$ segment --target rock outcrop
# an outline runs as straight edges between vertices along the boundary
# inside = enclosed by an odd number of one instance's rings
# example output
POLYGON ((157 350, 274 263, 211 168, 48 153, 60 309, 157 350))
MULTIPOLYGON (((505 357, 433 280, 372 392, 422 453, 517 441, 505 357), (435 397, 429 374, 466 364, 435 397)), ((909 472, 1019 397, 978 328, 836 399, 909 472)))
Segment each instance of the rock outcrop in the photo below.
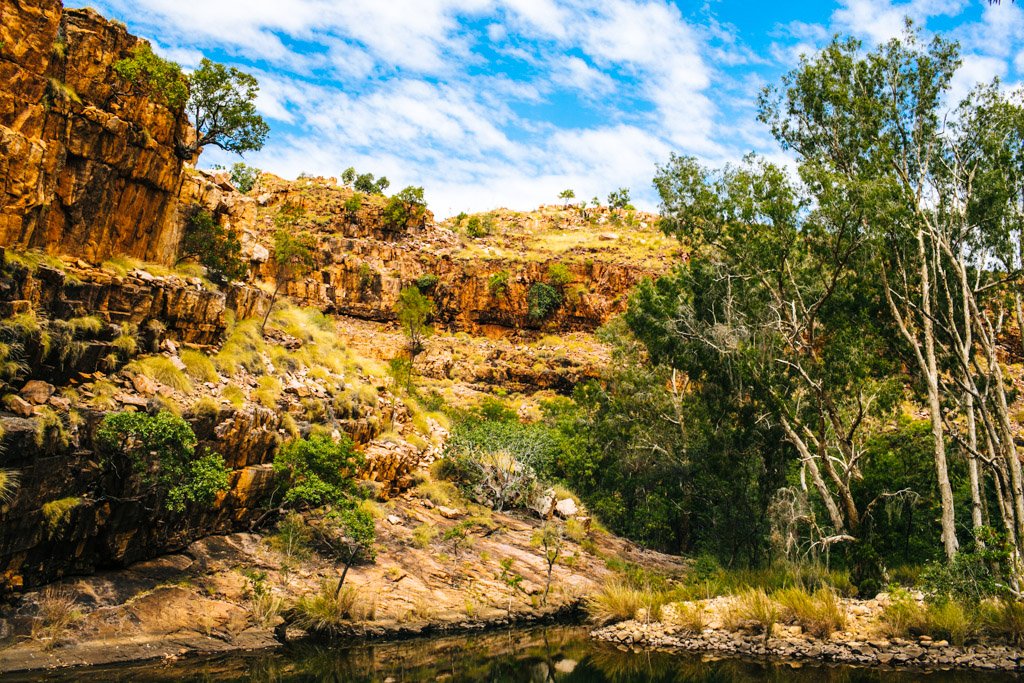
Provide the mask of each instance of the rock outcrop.
POLYGON ((129 93, 113 67, 117 60, 127 57, 140 41, 119 24, 109 22, 91 10, 63 9, 60 0, 16 0, 0 5, 0 111, 0 245, 39 248, 50 252, 70 254, 94 261, 122 253, 155 262, 172 262, 181 236, 176 206, 183 164, 176 152, 176 141, 187 137, 189 130, 181 110, 173 110, 145 96, 129 93))

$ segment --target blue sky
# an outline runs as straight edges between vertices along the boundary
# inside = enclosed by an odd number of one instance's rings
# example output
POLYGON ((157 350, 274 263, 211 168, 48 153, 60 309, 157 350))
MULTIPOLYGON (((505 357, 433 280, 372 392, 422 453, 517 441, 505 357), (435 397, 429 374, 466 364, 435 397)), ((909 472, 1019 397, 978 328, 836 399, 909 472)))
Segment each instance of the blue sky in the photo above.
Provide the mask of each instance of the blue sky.
MULTIPOLYGON (((755 121, 756 93, 837 33, 855 35, 871 46, 901 32, 905 15, 928 31, 960 40, 965 58, 954 89, 962 94, 975 82, 998 76, 1011 85, 1024 82, 1024 3, 991 6, 984 0, 862 0, 775 2, 628 0, 95 0, 66 4, 91 6, 152 41, 157 52, 190 68, 203 56, 248 70, 261 80, 260 109, 273 128, 267 146, 245 161, 288 178, 303 172, 336 177, 346 166, 388 176, 395 190, 407 185, 423 185, 430 206, 440 216, 499 207, 522 209, 556 201, 560 190, 573 187, 579 197, 603 196, 620 185, 630 187, 637 204, 650 209, 657 205, 650 178, 671 152, 695 155, 714 165, 737 159, 749 151, 782 158, 764 127, 755 121)), ((211 149, 199 164, 230 163, 238 159, 211 149)))

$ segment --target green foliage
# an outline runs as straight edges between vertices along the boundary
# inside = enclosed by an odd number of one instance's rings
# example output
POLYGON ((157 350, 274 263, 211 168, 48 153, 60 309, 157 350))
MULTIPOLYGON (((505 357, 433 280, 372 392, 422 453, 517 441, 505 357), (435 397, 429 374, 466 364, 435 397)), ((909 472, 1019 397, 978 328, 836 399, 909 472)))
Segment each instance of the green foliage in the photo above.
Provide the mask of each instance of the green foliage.
POLYGON ((509 272, 506 270, 501 270, 489 276, 488 281, 488 290, 491 296, 495 298, 503 298, 508 296, 509 288, 509 272))
POLYGON ((423 294, 418 286, 410 286, 402 289, 394 307, 394 311, 400 326, 408 339, 410 355, 415 356, 422 348, 422 340, 428 330, 427 322, 434 309, 433 302, 423 294))
POLYGON ((343 209, 350 220, 354 220, 362 206, 363 202, 363 196, 360 192, 355 192, 347 198, 343 204, 343 209))
POLYGON ((428 273, 420 276, 414 280, 414 285, 422 292, 426 292, 430 291, 435 287, 439 280, 438 276, 430 273, 428 273))
POLYGON ((235 162, 231 168, 231 182, 238 190, 244 194, 248 194, 252 189, 262 173, 261 169, 247 165, 243 162, 235 162))
POLYGON ((199 67, 189 77, 189 94, 186 110, 197 133, 197 140, 184 150, 190 155, 208 145, 216 146, 226 151, 240 154, 261 149, 269 132, 269 127, 256 110, 255 101, 259 90, 258 81, 252 76, 233 67, 229 67, 203 58, 199 67))
POLYGON ((372 194, 381 195, 390 185, 389 180, 383 176, 375 180, 373 173, 365 173, 355 176, 353 182, 353 186, 356 191, 366 194, 372 194))
POLYGON ((362 455, 356 452, 350 439, 344 435, 337 441, 324 434, 312 434, 307 438, 295 439, 283 445, 275 457, 273 464, 274 470, 284 476, 288 487, 284 499, 284 503, 298 507, 315 507, 330 504, 338 505, 343 503, 354 490, 353 478, 362 459, 362 455))
POLYGON ((385 206, 383 213, 384 222, 386 226, 393 230, 398 230, 404 228, 412 221, 422 218, 426 206, 423 194, 423 188, 409 186, 391 197, 385 206))
POLYGON ((354 182, 356 178, 356 171, 354 167, 348 167, 341 173, 341 178, 343 185, 347 187, 351 187, 354 182))
POLYGON ((126 371, 141 374, 158 382, 174 389, 186 392, 192 390, 192 384, 184 372, 168 357, 161 355, 153 355, 133 361, 126 366, 126 371))
POLYGON ((1009 547, 987 528, 985 535, 986 546, 979 545, 967 550, 961 550, 952 560, 935 562, 927 565, 921 574, 920 580, 925 592, 937 599, 950 599, 963 603, 975 605, 985 599, 999 594, 1000 588, 1009 585, 1006 569, 1009 565, 1009 547))
POLYGON ((139 496, 154 495, 165 508, 173 512, 182 512, 189 503, 207 505, 213 502, 218 493, 228 488, 229 478, 223 458, 219 454, 208 452, 196 458, 196 437, 187 422, 167 411, 162 411, 153 416, 135 412, 110 413, 104 419, 96 431, 96 442, 101 454, 101 465, 106 473, 118 481, 127 492, 139 496))
POLYGON ((179 354, 180 358, 185 365, 187 374, 194 380, 202 382, 216 382, 219 378, 212 360, 205 354, 199 351, 191 349, 182 349, 179 354))
POLYGON ((471 238, 480 238, 490 234, 493 229, 493 217, 487 216, 483 219, 476 215, 469 217, 466 227, 466 234, 471 238))
POLYGON ((180 109, 189 98, 189 82, 176 63, 163 59, 153 53, 149 43, 141 42, 133 48, 131 57, 114 62, 113 70, 130 85, 133 92, 139 94, 151 97, 165 104, 172 109, 180 109))
POLYGON ((576 197, 574 190, 570 189, 566 189, 559 193, 559 198, 563 200, 567 204, 576 197))
POLYGON ((537 282, 532 285, 527 293, 528 317, 534 321, 540 321, 548 318, 558 309, 562 302, 563 296, 560 290, 553 286, 545 283, 537 282))
POLYGON ((623 187, 609 193, 607 200, 608 206, 612 209, 617 210, 632 209, 630 194, 630 192, 628 188, 623 187))
POLYGON ((222 283, 244 279, 248 273, 248 267, 241 255, 241 243, 235 232, 219 223, 209 212, 196 203, 187 210, 185 232, 178 261, 193 258, 205 267, 211 280, 222 283))
POLYGON ((548 281, 551 286, 561 289, 573 281, 573 277, 571 272, 565 264, 557 263, 549 265, 548 272, 548 281))

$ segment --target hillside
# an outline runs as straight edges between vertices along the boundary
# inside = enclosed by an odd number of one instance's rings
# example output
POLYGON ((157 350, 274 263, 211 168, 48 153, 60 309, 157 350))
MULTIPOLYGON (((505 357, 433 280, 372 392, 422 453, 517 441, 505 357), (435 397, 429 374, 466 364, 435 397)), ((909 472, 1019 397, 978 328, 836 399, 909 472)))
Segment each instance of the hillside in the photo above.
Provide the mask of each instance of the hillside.
MULTIPOLYGON (((580 530, 555 574, 563 588, 549 606, 537 603, 544 565, 533 538, 552 511, 495 515, 435 482, 428 468, 443 452, 450 419, 422 398, 437 395, 444 410, 465 411, 497 395, 525 421, 536 418, 538 398, 570 393, 579 382, 600 377, 611 355, 594 331, 623 311, 631 289, 642 279, 665 271, 680 255, 678 245, 657 231, 655 216, 633 211, 546 206, 525 214, 501 210, 439 222, 425 209, 395 223, 383 195, 361 195, 329 178, 283 179, 264 173, 248 193, 236 191, 227 174, 199 170, 179 150, 192 135, 181 108, 125 87, 112 65, 132 54, 139 40, 91 10, 64 10, 58 0, 31 0, 0 9, 0 146, 4 173, 0 191, 0 572, 0 632, 6 669, 268 644, 275 621, 253 623, 251 573, 261 572, 282 605, 316 592, 335 567, 315 553, 296 560, 275 545, 282 481, 273 464, 283 445, 324 434, 355 449, 359 490, 375 514, 379 560, 353 572, 352 582, 379 592, 378 615, 355 620, 358 629, 381 632, 404 628, 412 612, 427 626, 472 626, 539 617, 574 607, 606 572, 605 559, 619 556, 661 562, 594 526, 582 508, 565 514, 580 530), (187 466, 171 479, 164 476, 166 445, 137 453, 141 431, 122 437, 119 448, 136 460, 119 464, 105 431, 114 418, 149 429, 161 418, 189 435, 188 453, 223 458, 223 483, 202 491, 187 466), (214 284, 200 266, 177 256, 197 211, 239 238, 248 274, 228 284, 214 284), (418 388, 403 387, 388 370, 389 362, 406 354, 409 343, 395 321, 399 292, 413 284, 432 301, 431 330, 412 368, 418 388), (304 277, 284 279, 275 258, 274 235, 279 230, 311 235, 317 263, 304 277), (39 635, 47 608, 70 595, 74 637, 39 635), (530 310, 530 290, 541 283, 558 293, 558 302, 537 315, 530 310), (510 556, 525 590, 503 585, 510 556), (462 550, 448 548, 455 532, 471 539, 462 550), (261 321, 281 289, 265 330, 261 321), (211 619, 193 625, 191 615, 203 612, 211 619)), ((567 496, 550 493, 550 507, 567 496)))

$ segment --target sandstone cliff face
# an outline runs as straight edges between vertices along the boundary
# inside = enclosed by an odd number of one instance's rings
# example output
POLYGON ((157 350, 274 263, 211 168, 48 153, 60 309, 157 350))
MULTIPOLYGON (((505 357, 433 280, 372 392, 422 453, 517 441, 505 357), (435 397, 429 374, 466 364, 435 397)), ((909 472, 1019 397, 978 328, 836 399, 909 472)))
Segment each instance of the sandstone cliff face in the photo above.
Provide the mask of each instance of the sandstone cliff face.
POLYGON ((122 253, 156 262, 172 261, 181 235, 176 210, 183 161, 175 155, 175 140, 188 134, 187 122, 180 111, 173 111, 145 97, 119 92, 124 87, 112 67, 140 41, 119 25, 107 21, 91 10, 63 10, 59 0, 9 0, 0 5, 0 96, 0 245, 37 248, 97 260, 122 253))
MULTIPOLYGON (((537 226, 518 225, 522 247, 501 250, 491 248, 493 239, 467 245, 465 238, 433 222, 429 213, 399 229, 387 226, 382 214, 383 199, 364 196, 359 211, 347 212, 343 203, 355 192, 322 178, 285 181, 265 173, 248 197, 233 191, 224 179, 197 171, 186 176, 181 193, 182 206, 199 204, 239 233, 253 264, 253 276, 274 284, 277 274, 273 259, 273 237, 284 209, 297 207, 301 213, 287 229, 307 231, 316 238, 319 248, 319 268, 305 279, 288 283, 281 292, 326 312, 381 322, 395 321, 394 307, 401 289, 428 275, 436 280, 426 292, 435 304, 434 322, 450 330, 503 337, 518 330, 592 331, 625 309, 628 294, 642 278, 665 272, 673 254, 659 254, 655 248, 641 249, 648 258, 641 263, 622 256, 613 241, 619 236, 607 233, 608 242, 554 254, 532 252, 528 246, 537 226), (534 319, 528 315, 527 293, 534 284, 548 281, 551 265, 565 266, 571 280, 561 286, 564 302, 548 318, 534 319), (495 277, 502 278, 502 286, 494 287, 495 277)), ((548 220, 552 233, 561 230, 596 239, 602 228, 574 223, 570 212, 562 212, 548 220)))

